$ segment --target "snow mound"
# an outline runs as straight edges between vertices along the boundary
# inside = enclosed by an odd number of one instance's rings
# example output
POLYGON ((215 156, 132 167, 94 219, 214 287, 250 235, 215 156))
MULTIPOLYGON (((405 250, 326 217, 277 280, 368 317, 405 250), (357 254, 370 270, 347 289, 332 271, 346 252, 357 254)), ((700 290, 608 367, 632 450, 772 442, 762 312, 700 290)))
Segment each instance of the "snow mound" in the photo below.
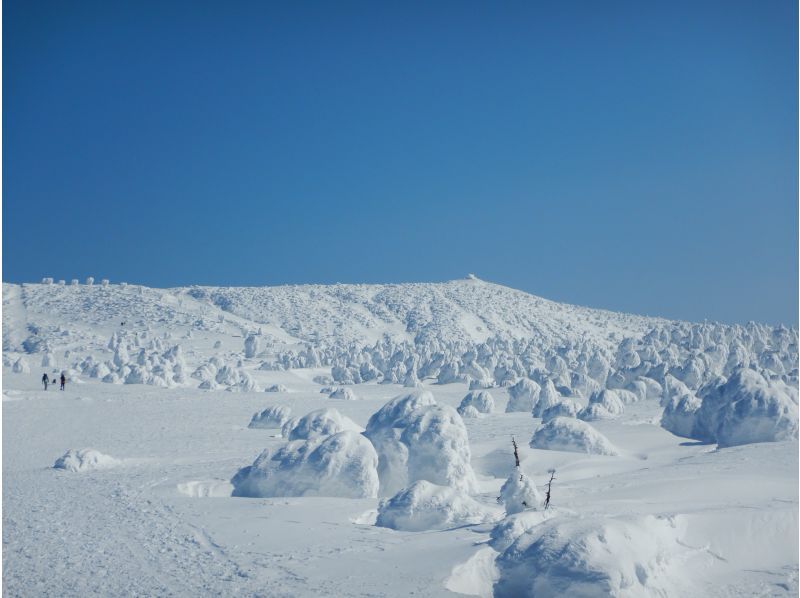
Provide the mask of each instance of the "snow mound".
POLYGON ((53 466, 56 469, 61 469, 73 472, 83 472, 101 469, 106 469, 114 467, 120 464, 119 460, 93 449, 86 448, 81 450, 70 449, 62 456, 56 460, 53 466))
POLYGON ((291 413, 291 408, 284 406, 271 406, 253 415, 248 426, 250 428, 280 428, 289 420, 291 413))
POLYGON ((357 400, 357 396, 350 388, 344 387, 340 387, 333 391, 329 394, 328 398, 332 399, 345 400, 357 400))
POLYGON ((551 508, 547 510, 525 510, 508 516, 494 526, 490 534, 489 545, 496 551, 501 553, 511 546, 518 537, 547 520, 554 517, 558 514, 558 510, 551 508))
POLYGON ((496 512, 479 503, 462 491, 455 488, 436 485, 424 480, 419 480, 389 499, 382 500, 378 509, 377 526, 406 531, 441 530, 466 525, 472 525, 494 520, 497 516, 496 512))
POLYGON ((534 406, 538 401, 541 388, 537 383, 532 380, 527 378, 523 378, 509 388, 509 400, 506 407, 506 412, 531 412, 534 406))
POLYGON ((797 390, 780 380, 770 380, 760 373, 752 369, 740 368, 724 383, 706 390, 701 388, 702 404, 697 410, 691 437, 707 441, 716 442, 723 447, 759 442, 767 442, 794 439, 798 438, 798 403, 797 390))
POLYGON ((546 409, 541 416, 543 423, 545 423, 557 417, 567 417, 576 418, 578 411, 578 405, 576 402, 569 399, 563 399, 558 403, 546 409))
POLYGON ((562 417, 558 417, 545 423, 537 429, 532 438, 530 444, 531 448, 613 456, 618 455, 618 451, 606 437, 589 424, 580 420, 562 417))
POLYGON ((234 488, 232 496, 257 497, 300 496, 322 496, 352 498, 377 498, 379 484, 377 471, 378 457, 371 443, 358 432, 347 430, 325 437, 315 437, 309 440, 296 440, 277 450, 265 449, 250 466, 240 469, 231 481, 234 488))
POLYGON ((308 440, 323 436, 328 436, 339 432, 346 431, 361 432, 363 429, 350 419, 340 413, 336 409, 330 408, 324 408, 308 413, 297 421, 288 432, 288 438, 290 441, 297 440, 308 440))
POLYGON ((472 391, 467 394, 461 402, 457 410, 459 414, 464 415, 464 410, 470 407, 481 414, 488 414, 494 411, 495 404, 494 399, 488 391, 482 390, 484 391, 472 391))
POLYGON ((542 502, 542 498, 531 477, 524 474, 518 466, 508 478, 501 488, 500 495, 500 502, 505 506, 506 514, 511 515, 527 509, 533 509, 539 506, 542 502))
POLYGON ((469 493, 474 492, 477 486, 475 475, 471 465, 471 453, 466 428, 460 415, 450 407, 437 404, 432 394, 427 391, 419 391, 393 398, 369 419, 365 433, 377 450, 380 459, 379 472, 381 483, 381 495, 389 496, 419 479, 445 486, 452 486, 469 493))
POLYGON ((494 587, 496 597, 572 596, 587 597, 652 597, 698 595, 695 587, 693 592, 682 570, 682 564, 695 556, 698 551, 687 546, 682 540, 685 525, 681 518, 666 518, 649 515, 641 517, 590 517, 565 521, 561 518, 551 519, 522 533, 496 560, 499 577, 494 587))

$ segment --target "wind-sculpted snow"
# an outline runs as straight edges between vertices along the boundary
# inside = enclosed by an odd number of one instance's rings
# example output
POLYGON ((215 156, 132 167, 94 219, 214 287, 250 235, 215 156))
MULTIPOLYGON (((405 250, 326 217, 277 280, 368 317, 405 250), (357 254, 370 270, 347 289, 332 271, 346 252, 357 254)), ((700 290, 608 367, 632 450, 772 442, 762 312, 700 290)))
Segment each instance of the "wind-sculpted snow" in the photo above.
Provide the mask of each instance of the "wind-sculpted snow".
POLYGON ((619 453, 611 442, 601 433, 589 424, 580 420, 564 417, 557 417, 544 423, 537 429, 532 438, 530 444, 532 448, 573 452, 578 452, 597 455, 606 455, 613 456, 619 453))
POLYGON ((378 492, 377 455, 371 443, 361 434, 351 431, 343 431, 327 436, 316 436, 308 440, 294 440, 276 451, 267 449, 261 453, 252 465, 239 470, 231 481, 234 488, 233 495, 243 497, 322 496, 353 498, 375 498, 378 492))
POLYGON ((389 499, 383 499, 378 507, 377 526, 406 531, 421 531, 446 529, 464 525, 472 525, 494 520, 498 517, 496 511, 481 504, 459 489, 436 485, 424 480, 419 480, 389 499))
POLYGON ((93 449, 87 448, 78 450, 70 449, 62 456, 57 459, 53 466, 56 469, 60 469, 72 472, 83 472, 101 469, 107 469, 115 467, 119 465, 120 461, 110 456, 93 449))
POLYGON ((372 441, 379 455, 380 492, 382 496, 389 496, 417 480, 426 480, 435 484, 454 487, 469 493, 476 490, 476 478, 470 462, 471 454, 467 432, 462 419, 453 407, 438 405, 430 392, 423 391, 399 396, 390 401, 371 417, 363 434, 372 441))
MULTIPOLYGON (((623 598, 697 595, 688 584, 681 570, 689 560, 710 559, 708 554, 689 547, 683 539, 686 531, 683 519, 648 516, 635 517, 591 517, 568 519, 558 517, 547 520, 524 531, 500 554, 496 561, 499 577, 494 587, 494 596, 519 598, 544 596, 617 597, 623 598)), ((497 534, 495 546, 499 548, 508 543, 498 541, 504 534, 497 534)), ((505 532, 513 530, 505 522, 500 524, 505 532)))

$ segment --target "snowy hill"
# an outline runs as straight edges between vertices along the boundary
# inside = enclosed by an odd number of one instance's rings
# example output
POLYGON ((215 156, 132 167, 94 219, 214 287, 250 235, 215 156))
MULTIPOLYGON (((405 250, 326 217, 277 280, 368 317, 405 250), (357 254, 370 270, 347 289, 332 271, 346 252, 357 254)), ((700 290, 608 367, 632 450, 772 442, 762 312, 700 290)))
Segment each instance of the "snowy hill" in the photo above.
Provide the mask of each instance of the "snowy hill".
POLYGON ((647 596, 797 595, 798 332, 784 327, 678 322, 565 305, 470 277, 440 284, 153 288, 120 284, 3 284, 3 487, 4 593, 54 595, 314 595, 647 596), (552 469, 556 470, 552 508, 543 509, 552 469), (64 375, 65 391, 44 387, 64 375))
POLYGON ((3 324, 18 330, 20 308, 29 320, 45 319, 71 326, 100 328, 126 321, 130 324, 147 325, 158 324, 175 327, 198 325, 212 326, 222 317, 243 328, 263 327, 286 340, 315 342, 327 340, 373 343, 387 335, 397 341, 423 341, 431 339, 480 343, 495 335, 565 342, 586 338, 601 344, 612 337, 639 336, 663 320, 592 309, 554 302, 506 287, 471 278, 441 283, 417 283, 389 285, 309 285, 266 287, 199 287, 155 289, 137 285, 84 285, 4 284, 4 305, 12 314, 3 324))

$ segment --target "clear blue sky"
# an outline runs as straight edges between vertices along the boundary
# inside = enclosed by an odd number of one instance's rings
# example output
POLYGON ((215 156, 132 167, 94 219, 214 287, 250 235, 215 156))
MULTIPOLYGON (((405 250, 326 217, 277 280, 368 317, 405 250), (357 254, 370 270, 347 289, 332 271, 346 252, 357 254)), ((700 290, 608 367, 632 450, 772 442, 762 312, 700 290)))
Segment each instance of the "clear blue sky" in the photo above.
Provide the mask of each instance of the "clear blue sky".
POLYGON ((610 309, 693 320, 797 322, 797 7, 794 1, 476 2, 129 2, 43 1, 3 2, 3 280, 12 282, 92 276, 159 286, 196 284, 255 285, 293 283, 440 281, 469 273, 552 299, 610 309))

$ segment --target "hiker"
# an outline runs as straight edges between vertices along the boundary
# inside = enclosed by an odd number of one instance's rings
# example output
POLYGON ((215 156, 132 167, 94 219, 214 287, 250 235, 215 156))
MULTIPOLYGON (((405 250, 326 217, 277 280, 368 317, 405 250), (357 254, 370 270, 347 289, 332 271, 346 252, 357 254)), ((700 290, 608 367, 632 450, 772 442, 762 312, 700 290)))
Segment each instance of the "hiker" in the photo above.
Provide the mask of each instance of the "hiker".
POLYGON ((65 387, 66 379, 65 375, 62 371, 60 378, 60 390, 65 390, 65 387))
POLYGON ((41 380, 43 384, 45 392, 47 390, 49 379, 48 375, 45 373, 44 373, 41 380))

